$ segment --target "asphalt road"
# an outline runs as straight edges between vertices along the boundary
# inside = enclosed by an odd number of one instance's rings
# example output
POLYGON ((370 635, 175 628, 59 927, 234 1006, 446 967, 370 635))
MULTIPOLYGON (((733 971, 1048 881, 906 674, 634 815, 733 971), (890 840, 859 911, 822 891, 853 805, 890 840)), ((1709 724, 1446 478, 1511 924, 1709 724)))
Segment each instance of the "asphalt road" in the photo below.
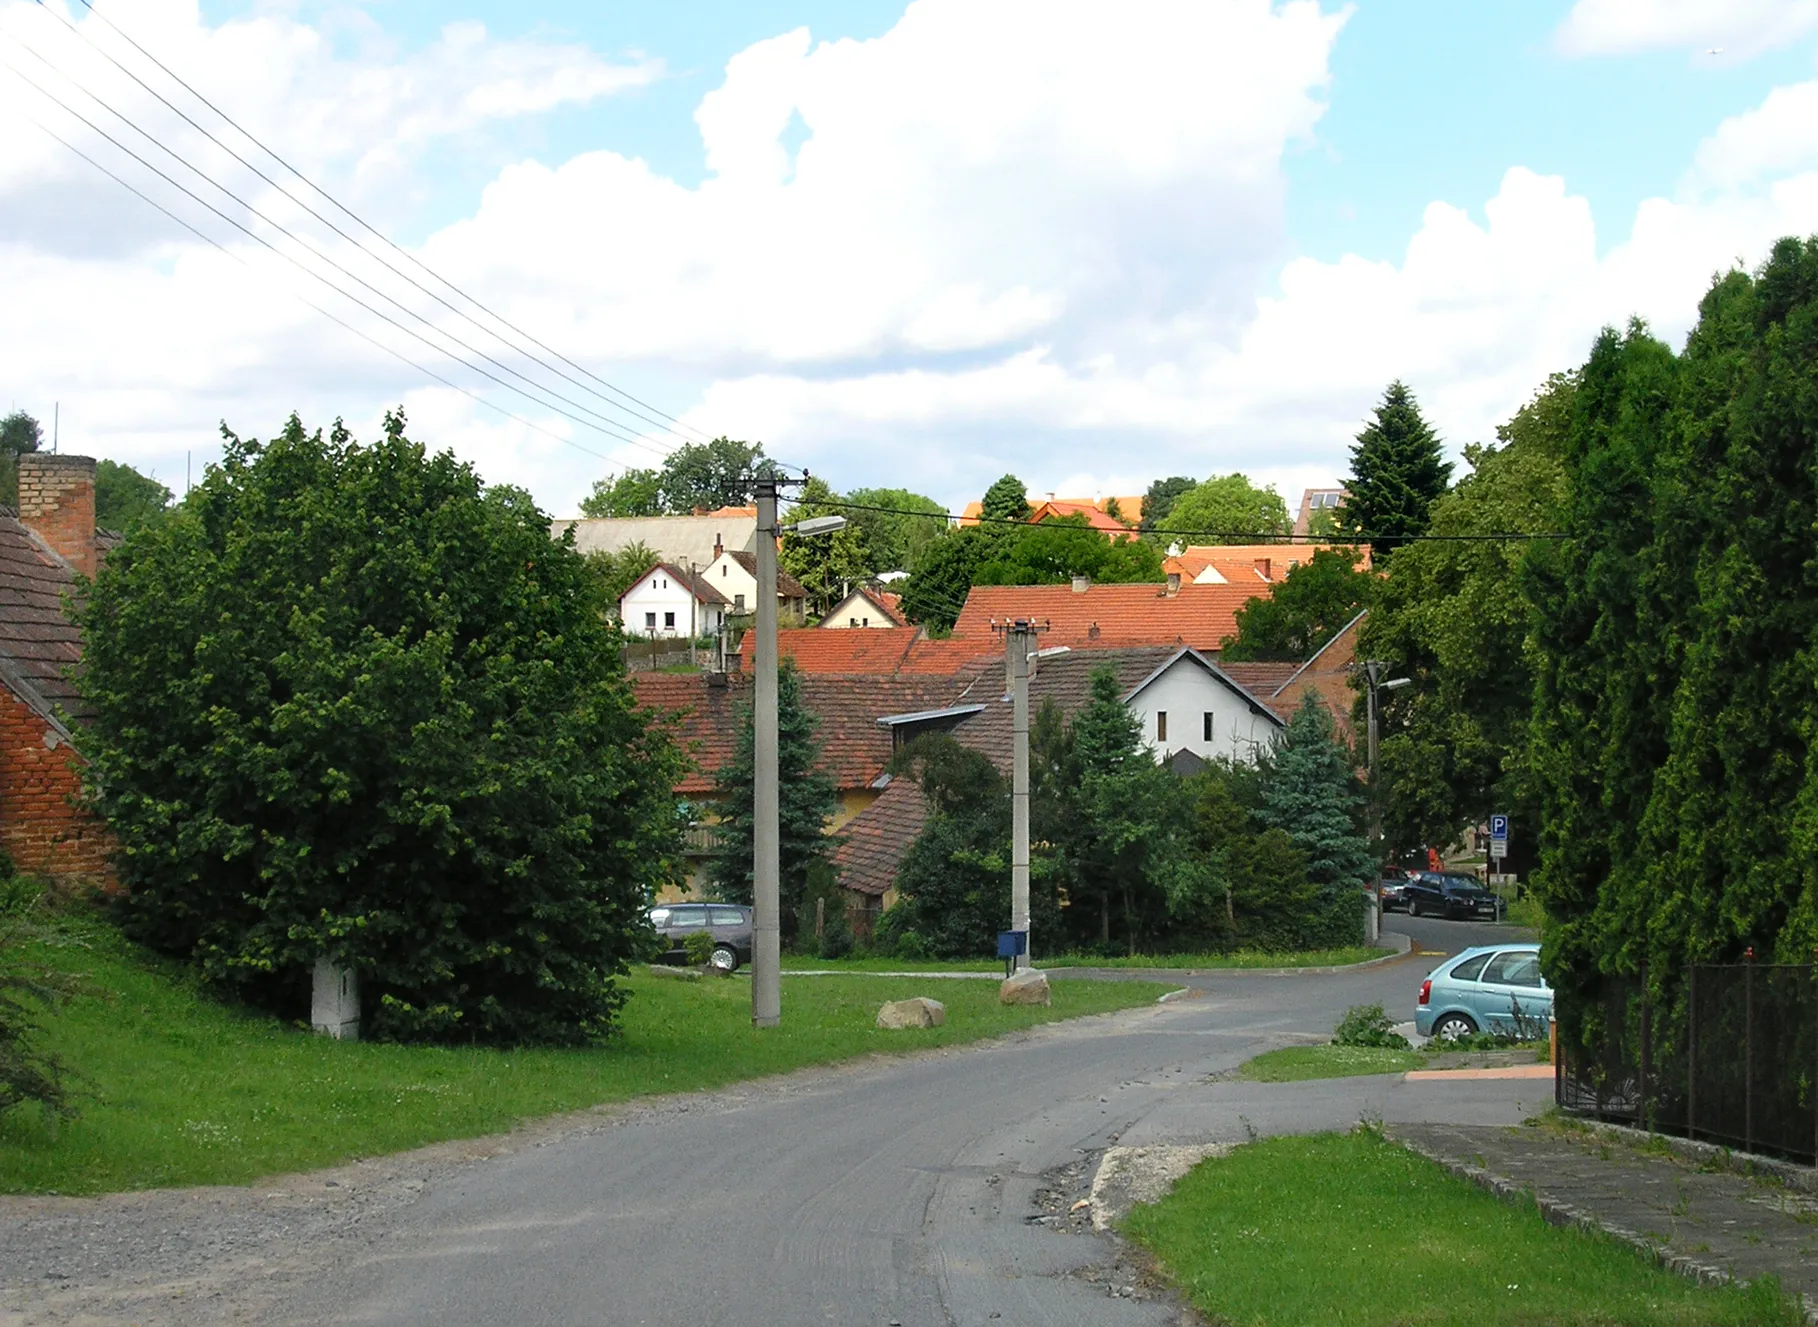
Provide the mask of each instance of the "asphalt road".
POLYGON ((255 1315, 264 1322, 423 1324, 683 1324, 816 1323, 929 1325, 1160 1323, 1178 1320, 1169 1305, 1114 1297, 1085 1274, 1116 1259, 1112 1240, 1033 1224, 1040 1196, 1112 1143, 1239 1141, 1257 1134, 1346 1127, 1360 1119, 1514 1122, 1550 1095, 1535 1082, 1403 1083, 1391 1077, 1268 1086, 1215 1077, 1263 1049, 1325 1035, 1349 1005, 1377 1000, 1408 1018, 1419 981, 1442 953, 1516 934, 1505 927, 1392 918, 1416 943, 1409 959, 1353 973, 1284 977, 1225 973, 1196 979, 1197 996, 1143 1011, 1054 1025, 1011 1041, 793 1078, 722 1093, 452 1172, 407 1207, 385 1216, 350 1250, 255 1315))

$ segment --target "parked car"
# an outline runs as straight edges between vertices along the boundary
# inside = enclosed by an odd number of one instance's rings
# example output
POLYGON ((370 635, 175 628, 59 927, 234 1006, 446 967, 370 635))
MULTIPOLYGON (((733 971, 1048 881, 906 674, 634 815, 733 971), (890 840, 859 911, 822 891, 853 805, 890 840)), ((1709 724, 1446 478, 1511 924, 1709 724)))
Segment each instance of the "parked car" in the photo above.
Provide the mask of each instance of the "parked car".
POLYGON ((1529 1040, 1545 1037, 1554 997, 1540 972, 1538 944, 1528 943, 1475 947, 1435 968, 1421 984, 1417 999, 1415 1024, 1418 1034, 1445 1040, 1480 1032, 1529 1040))
POLYGON ((1380 905, 1383 912, 1398 911, 1406 911, 1408 906, 1405 891, 1407 880, 1405 876, 1386 877, 1379 879, 1380 905))
POLYGON ((709 962, 721 970, 732 971, 751 960, 753 928, 752 908, 746 906, 722 903, 691 903, 660 904, 649 911, 649 921, 668 946, 661 956, 663 962, 675 963, 685 961, 684 941, 688 935, 705 930, 711 933, 714 943, 709 962))
POLYGON ((1403 887, 1403 904, 1411 916, 1437 915, 1448 918, 1470 918, 1496 921, 1502 914, 1502 900, 1472 877, 1424 871, 1410 878, 1403 887))

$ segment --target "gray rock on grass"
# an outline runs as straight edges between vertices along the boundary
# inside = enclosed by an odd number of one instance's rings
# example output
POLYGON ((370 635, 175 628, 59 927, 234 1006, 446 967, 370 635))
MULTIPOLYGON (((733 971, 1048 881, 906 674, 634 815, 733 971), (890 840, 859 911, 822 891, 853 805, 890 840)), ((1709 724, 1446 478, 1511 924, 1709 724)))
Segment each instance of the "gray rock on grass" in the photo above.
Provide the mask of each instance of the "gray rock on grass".
POLYGON ((1046 974, 1038 970, 1026 969, 1016 973, 1001 983, 999 998, 1002 1005, 1029 1005, 1050 1006, 1052 1002, 1050 986, 1046 974))
POLYGON ((876 1025, 879 1029, 894 1030, 941 1026, 945 1021, 945 1012, 943 1003, 926 997, 914 997, 909 999, 884 1003, 877 1014, 876 1025))

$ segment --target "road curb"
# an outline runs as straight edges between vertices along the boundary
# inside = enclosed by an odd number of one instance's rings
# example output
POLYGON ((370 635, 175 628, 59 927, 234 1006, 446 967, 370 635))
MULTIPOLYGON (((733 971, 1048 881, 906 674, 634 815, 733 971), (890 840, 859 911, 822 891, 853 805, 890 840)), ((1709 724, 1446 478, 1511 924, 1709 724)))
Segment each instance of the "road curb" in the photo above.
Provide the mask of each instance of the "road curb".
MULTIPOLYGON (((1505 1201, 1515 1204, 1532 1201, 1550 1225, 1575 1227, 1604 1234, 1638 1250, 1661 1268, 1708 1286, 1738 1283, 1730 1271, 1720 1266, 1704 1263, 1680 1254, 1674 1254, 1637 1231, 1596 1216, 1570 1204, 1551 1199, 1530 1188, 1483 1168, 1458 1161, 1411 1141, 1396 1136, 1391 1130, 1386 1136, 1396 1144, 1505 1201)), ((1804 1300, 1807 1324, 1818 1327, 1818 1306, 1804 1300)))

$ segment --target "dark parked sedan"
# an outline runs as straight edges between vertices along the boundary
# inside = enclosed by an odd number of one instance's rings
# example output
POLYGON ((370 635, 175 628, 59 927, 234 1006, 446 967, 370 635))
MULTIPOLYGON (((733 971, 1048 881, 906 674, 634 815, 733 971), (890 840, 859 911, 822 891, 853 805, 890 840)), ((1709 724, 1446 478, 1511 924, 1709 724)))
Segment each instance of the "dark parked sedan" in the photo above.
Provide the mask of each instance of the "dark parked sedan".
POLYGON ((751 959, 753 927, 752 910, 745 906, 715 902, 663 904, 651 909, 649 916, 652 925, 668 946, 662 957, 663 962, 682 962, 686 959, 685 938, 694 932, 709 931, 715 941, 709 961, 715 967, 731 972, 751 959))
POLYGON ((1499 919, 1502 907, 1501 900, 1473 877, 1431 872, 1423 872, 1409 879, 1402 890, 1405 908, 1413 916, 1435 915, 1450 918, 1499 919))

